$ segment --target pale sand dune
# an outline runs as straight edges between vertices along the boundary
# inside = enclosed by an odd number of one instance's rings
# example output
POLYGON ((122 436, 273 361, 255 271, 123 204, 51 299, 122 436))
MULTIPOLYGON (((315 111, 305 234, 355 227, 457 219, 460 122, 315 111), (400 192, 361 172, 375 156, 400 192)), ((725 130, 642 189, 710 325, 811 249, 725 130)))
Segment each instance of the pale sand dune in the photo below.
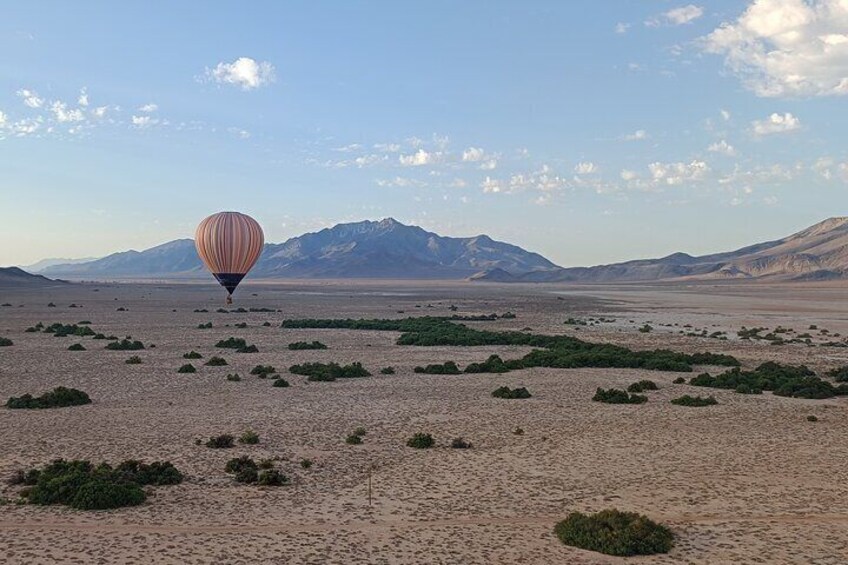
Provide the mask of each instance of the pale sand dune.
MULTIPOLYGON (((494 329, 532 328, 538 333, 564 333, 641 348, 665 347, 686 352, 709 350, 734 354, 751 366, 768 359, 807 364, 819 371, 848 362, 848 349, 682 337, 664 323, 735 332, 742 326, 794 327, 799 333, 811 324, 848 336, 848 285, 565 288, 425 283, 325 283, 253 284, 240 289, 235 306, 282 309, 281 313, 217 314, 222 292, 209 285, 85 285, 39 291, 3 291, 0 312, 0 335, 14 339, 15 346, 0 349, 0 399, 65 384, 89 392, 93 405, 48 411, 0 411, 0 476, 59 457, 114 461, 130 458, 170 460, 187 475, 183 485, 153 488, 144 506, 109 512, 76 512, 61 507, 0 506, 0 544, 9 563, 592 563, 847 563, 848 551, 848 443, 844 439, 848 399, 816 401, 745 395, 670 384, 679 374, 611 369, 533 369, 501 375, 434 376, 412 374, 414 365, 455 360, 460 366, 495 353, 514 358, 529 351, 519 347, 399 347, 394 333, 323 330, 282 330, 280 320, 301 317, 397 317, 411 315, 448 315, 452 303, 463 313, 515 312, 518 318, 473 324, 494 329), (667 556, 624 560, 565 547, 552 534, 553 524, 573 510, 594 511, 609 507, 642 512, 671 526, 679 536, 675 549, 667 556), (33 323, 92 321, 95 330, 157 344, 141 353, 143 365, 124 365, 131 352, 104 351, 105 342, 22 332, 33 323), (223 469, 226 460, 239 455, 283 458, 277 466, 295 480, 291 487, 272 489, 236 485, 223 469), (374 378, 313 384, 284 371, 289 365, 309 360, 362 361, 374 378), (623 386, 642 378, 653 379, 662 387, 642 406, 610 406, 589 401, 596 387, 623 386), (261 444, 216 451, 194 444, 195 439, 249 428, 261 434, 261 444), (185 351, 224 355, 231 367, 203 367, 194 375, 177 375, 185 351), (676 408, 667 401, 683 393, 714 393, 721 405, 705 409, 676 408), (282 390, 247 373, 258 363, 276 365, 293 386, 282 390), (215 341, 233 335, 259 346, 258 355, 215 351, 215 341), (522 401, 493 400, 489 393, 499 385, 527 386, 535 397, 522 401), (617 322, 578 330, 561 325, 565 317, 612 316, 617 322), (434 434, 438 448, 420 451, 407 448, 404 440, 419 430, 434 434), (317 339, 327 344, 327 351, 287 351, 288 342, 317 339), (360 424, 368 429, 364 446, 345 445, 344 437, 360 424), (372 508, 367 505, 367 468, 375 464, 372 508), (474 442, 471 451, 446 447, 456 435, 474 442), (657 329, 645 335, 634 329, 648 321, 657 329), (376 374, 387 364, 398 369, 394 377, 376 374), (305 456, 316 462, 306 471, 298 463, 305 456), (242 382, 224 381, 230 372, 240 372, 242 382), (80 340, 89 351, 65 351, 80 340), (195 328, 209 320, 216 326, 209 331, 195 328), (246 320, 248 328, 223 327, 246 320)), ((0 496, 13 499, 18 488, 2 484, 0 496)))

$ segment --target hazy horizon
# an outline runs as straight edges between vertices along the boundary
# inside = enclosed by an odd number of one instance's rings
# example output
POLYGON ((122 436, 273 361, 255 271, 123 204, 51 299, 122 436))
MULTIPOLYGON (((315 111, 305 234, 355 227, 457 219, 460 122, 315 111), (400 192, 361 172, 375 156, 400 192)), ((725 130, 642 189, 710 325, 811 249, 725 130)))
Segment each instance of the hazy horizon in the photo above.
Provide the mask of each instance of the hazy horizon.
POLYGON ((29 265, 47 258, 97 257, 192 236, 197 222, 214 211, 236 208, 257 218, 271 243, 340 223, 389 217, 447 236, 487 235, 540 254, 562 266, 585 266, 685 252, 697 256, 779 238, 841 213, 848 174, 843 105, 848 78, 839 75, 848 63, 848 7, 831 0, 621 2, 434 2, 423 5, 323 2, 206 10, 193 4, 20 4, 7 7, 0 31, 2 85, 0 89, 0 236, 21 243, 0 249, 0 265, 29 265))

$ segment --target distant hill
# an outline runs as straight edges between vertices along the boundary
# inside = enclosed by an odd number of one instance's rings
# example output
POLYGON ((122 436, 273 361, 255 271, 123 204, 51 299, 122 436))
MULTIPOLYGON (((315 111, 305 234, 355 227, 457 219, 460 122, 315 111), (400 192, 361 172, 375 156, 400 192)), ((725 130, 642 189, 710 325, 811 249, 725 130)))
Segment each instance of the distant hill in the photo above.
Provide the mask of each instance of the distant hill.
POLYGON ((51 280, 43 276, 30 274, 17 267, 8 267, 4 268, 0 267, 0 288, 11 288, 45 286, 51 285, 66 284, 62 281, 51 280))
POLYGON ((777 240, 753 245, 733 251, 696 257, 683 253, 676 253, 659 259, 637 260, 614 264, 589 267, 547 269, 517 274, 498 269, 489 269, 473 275, 472 280, 499 282, 566 282, 589 283, 626 282, 674 280, 723 280, 734 279, 804 281, 848 278, 848 217, 834 217, 826 220, 790 236, 777 240))
MULTIPOLYGON (((514 276, 540 269, 550 270, 558 267, 540 255, 506 243, 496 241, 485 235, 466 238, 445 237, 389 218, 381 221, 366 221, 339 225, 290 239, 281 244, 266 244, 259 260, 250 275, 254 277, 287 278, 389 278, 412 279, 463 279, 484 270, 500 269, 514 276)), ((44 274, 75 278, 176 277, 207 276, 191 239, 173 241, 144 251, 126 251, 85 263, 57 265, 44 269, 44 274)))
POLYGON ((23 270, 29 273, 37 274, 45 269, 56 265, 84 263, 93 261, 97 259, 96 257, 89 257, 87 258, 72 259, 66 258, 54 258, 44 259, 30 265, 24 265, 18 266, 23 270))

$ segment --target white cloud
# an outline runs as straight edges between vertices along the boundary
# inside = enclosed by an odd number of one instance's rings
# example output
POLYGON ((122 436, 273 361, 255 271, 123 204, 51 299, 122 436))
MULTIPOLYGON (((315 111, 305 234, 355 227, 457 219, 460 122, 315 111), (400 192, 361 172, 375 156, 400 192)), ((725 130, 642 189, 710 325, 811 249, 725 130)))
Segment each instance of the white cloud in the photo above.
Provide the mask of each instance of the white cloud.
POLYGON ((87 107, 89 104, 89 100, 86 88, 82 88, 80 92, 77 102, 79 106, 83 106, 87 107))
POLYGON ((614 29, 615 29, 615 33, 619 34, 623 34, 627 32, 627 30, 631 27, 631 23, 620 22, 618 23, 617 23, 614 29))
POLYGON ((752 122, 752 130, 755 135, 760 136, 768 135, 791 132, 800 129, 801 125, 800 120, 792 114, 787 112, 783 114, 773 113, 767 118, 762 120, 756 120, 752 122))
POLYGON ((232 84, 238 86, 244 90, 252 90, 271 83, 275 80, 275 70, 271 62, 260 62, 248 57, 240 57, 231 63, 219 62, 215 68, 206 70, 206 77, 220 84, 232 84))
POLYGON ((378 179, 376 182, 378 186, 385 187, 398 187, 402 188, 411 187, 415 187, 419 188, 428 186, 425 182, 410 178, 397 176, 392 179, 378 179))
POLYGON ((482 161, 485 156, 485 151, 481 148, 470 147, 463 152, 462 157, 462 161, 469 162, 475 162, 482 161))
POLYGON ((724 56, 725 65, 741 79, 745 87, 763 97, 784 97, 842 95, 848 94, 848 3, 844 0, 754 0, 735 21, 723 24, 701 40, 701 46, 707 52, 724 56))
POLYGON ((638 173, 634 171, 626 169, 622 169, 620 173, 620 178, 625 181, 630 181, 634 180, 638 178, 638 173))
POLYGON ((723 109, 721 111, 720 109, 720 114, 723 120, 725 121, 729 121, 731 117, 731 113, 727 110, 723 109))
POLYGON ((673 26, 686 24, 690 23, 699 18, 703 15, 703 8, 691 4, 672 9, 646 21, 644 24, 650 27, 657 27, 661 25, 669 25, 673 26))
POLYGON ((101 118, 104 117, 107 111, 108 107, 106 106, 102 106, 96 108, 92 110, 92 115, 97 118, 101 118))
POLYGON ((467 187, 467 182, 463 179, 459 178, 455 178, 448 186, 448 187, 453 188, 463 188, 467 187))
POLYGON ((498 160, 494 158, 490 158, 492 159, 488 159, 480 164, 479 169, 484 170, 494 170, 498 164, 498 160))
POLYGON ((502 192, 503 188, 503 183, 499 180, 490 178, 488 175, 481 183, 481 188, 483 188, 483 192, 489 194, 493 194, 502 192))
POLYGON ((829 157, 823 157, 818 159, 811 167, 812 170, 826 180, 831 180, 833 177, 833 173, 832 168, 835 164, 834 160, 829 157))
POLYGON ((428 152, 423 149, 419 149, 416 153, 409 155, 399 155, 399 163, 404 166, 419 166, 431 164, 438 162, 443 154, 435 152, 428 152))
POLYGON ((0 128, 5 127, 8 121, 8 117, 4 112, 0 111, 0 128))
POLYGON ((25 105, 31 108, 38 108, 42 107, 44 103, 44 99, 38 96, 36 92, 31 90, 26 89, 22 89, 17 91, 17 95, 23 99, 25 105))
POLYGON ((140 116, 133 115, 131 118, 132 125, 139 129, 144 129, 159 123, 159 120, 151 117, 150 115, 140 116))
POLYGON ((592 162, 580 162, 574 167, 574 172, 579 175, 583 175, 592 174, 598 172, 598 168, 596 164, 592 162))
POLYGON ((396 143, 379 143, 373 145, 373 148, 379 151, 394 153, 401 151, 401 145, 396 143))
POLYGON ((736 153, 736 149, 725 140, 721 140, 718 142, 713 143, 708 147, 708 151, 722 154, 728 156, 734 156, 736 153))
POLYGON ((630 134, 624 135, 622 139, 626 141, 639 141, 648 139, 650 137, 648 133, 644 130, 640 129, 630 134))
POLYGON ((683 162, 667 163, 655 162, 648 165, 648 169, 655 184, 664 184, 674 186, 688 182, 702 180, 710 168, 704 161, 694 160, 688 164, 683 162))
POLYGON ((18 137, 22 137, 33 134, 41 128, 42 120, 38 118, 28 118, 17 121, 11 124, 9 129, 12 134, 18 137))
POLYGON ((157 111, 158 109, 158 105, 154 103, 150 103, 143 105, 138 108, 138 111, 146 113, 152 113, 157 111))
POLYGON ((362 145, 357 143, 353 143, 341 147, 333 148, 333 151, 342 152, 349 152, 358 151, 362 149, 362 145))
POLYGON ((61 123, 68 122, 76 122, 83 121, 85 118, 81 109, 68 109, 66 103, 59 101, 54 101, 50 107, 50 110, 53 114, 56 120, 61 123))

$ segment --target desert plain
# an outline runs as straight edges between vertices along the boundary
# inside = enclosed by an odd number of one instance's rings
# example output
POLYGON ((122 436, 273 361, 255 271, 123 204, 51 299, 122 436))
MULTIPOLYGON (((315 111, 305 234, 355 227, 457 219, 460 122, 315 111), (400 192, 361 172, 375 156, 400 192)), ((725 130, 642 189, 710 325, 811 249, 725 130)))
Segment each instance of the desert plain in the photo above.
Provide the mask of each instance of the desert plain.
POLYGON ((474 564, 759 563, 848 564, 848 398, 806 400, 673 384, 679 373, 625 369, 526 369, 503 374, 430 375, 413 373, 414 366, 455 360, 460 367, 497 353, 506 359, 525 355, 530 347, 424 347, 396 345, 398 332, 280 328, 282 320, 305 318, 387 318, 514 313, 516 317, 464 323, 476 328, 568 335, 640 349, 666 348, 687 353, 710 351, 735 355, 747 369, 769 360, 806 365, 820 373, 848 363, 848 349, 840 346, 848 335, 848 285, 837 283, 574 286, 493 284, 457 282, 246 281, 231 308, 272 310, 224 314, 221 287, 190 283, 93 283, 1 290, 0 335, 15 342, 0 349, 0 400, 63 386, 81 389, 93 398, 90 405, 47 410, 0 410, 0 476, 45 464, 56 458, 114 462, 126 459, 169 460, 186 476, 182 485, 149 488, 148 500, 138 507, 92 512, 15 503, 20 486, 0 484, 0 561, 7 563, 195 563, 474 564), (667 555, 623 559, 567 547, 553 535, 553 526, 571 511, 595 512, 607 508, 640 512, 673 528, 677 543, 667 555), (282 488, 238 484, 223 470, 227 459, 241 455, 273 459, 293 483, 282 488), (76 323, 84 319, 98 332, 136 338, 148 345, 143 351, 107 351, 102 341, 24 332, 35 323, 76 323), (373 377, 311 383, 285 369, 306 361, 362 362, 373 377), (643 378, 660 385, 642 405, 607 405, 590 400, 597 386, 622 388, 643 378), (780 327, 811 334, 811 343, 771 345, 769 341, 737 339, 741 327, 780 327), (196 442, 220 434, 240 434, 249 428, 260 435, 260 444, 213 450, 196 442), (177 374, 186 351, 225 356, 228 367, 199 366, 196 374, 177 374), (257 364, 273 364, 292 385, 281 389, 248 373, 257 364), (683 394, 713 394, 719 405, 702 408, 674 406, 668 400, 683 394), (259 353, 240 354, 214 348, 215 343, 233 335, 257 346, 259 353), (493 399, 490 392, 501 385, 528 387, 533 398, 522 400, 493 399), (434 449, 411 449, 405 441, 416 432, 430 432, 437 441, 434 449), (325 342, 327 350, 289 351, 287 344, 300 340, 325 342), (345 437, 359 426, 366 428, 363 445, 347 445, 345 437), (472 449, 450 449, 455 436, 471 441, 472 449), (604 320, 583 325, 564 325, 567 318, 604 320), (726 332, 726 340, 688 334, 726 332), (143 358, 138 366, 123 363, 133 353, 143 358), (87 351, 67 351, 78 340, 87 351), (240 382, 227 381, 228 373, 240 373, 240 382), (395 375, 379 374, 392 365, 395 375))

